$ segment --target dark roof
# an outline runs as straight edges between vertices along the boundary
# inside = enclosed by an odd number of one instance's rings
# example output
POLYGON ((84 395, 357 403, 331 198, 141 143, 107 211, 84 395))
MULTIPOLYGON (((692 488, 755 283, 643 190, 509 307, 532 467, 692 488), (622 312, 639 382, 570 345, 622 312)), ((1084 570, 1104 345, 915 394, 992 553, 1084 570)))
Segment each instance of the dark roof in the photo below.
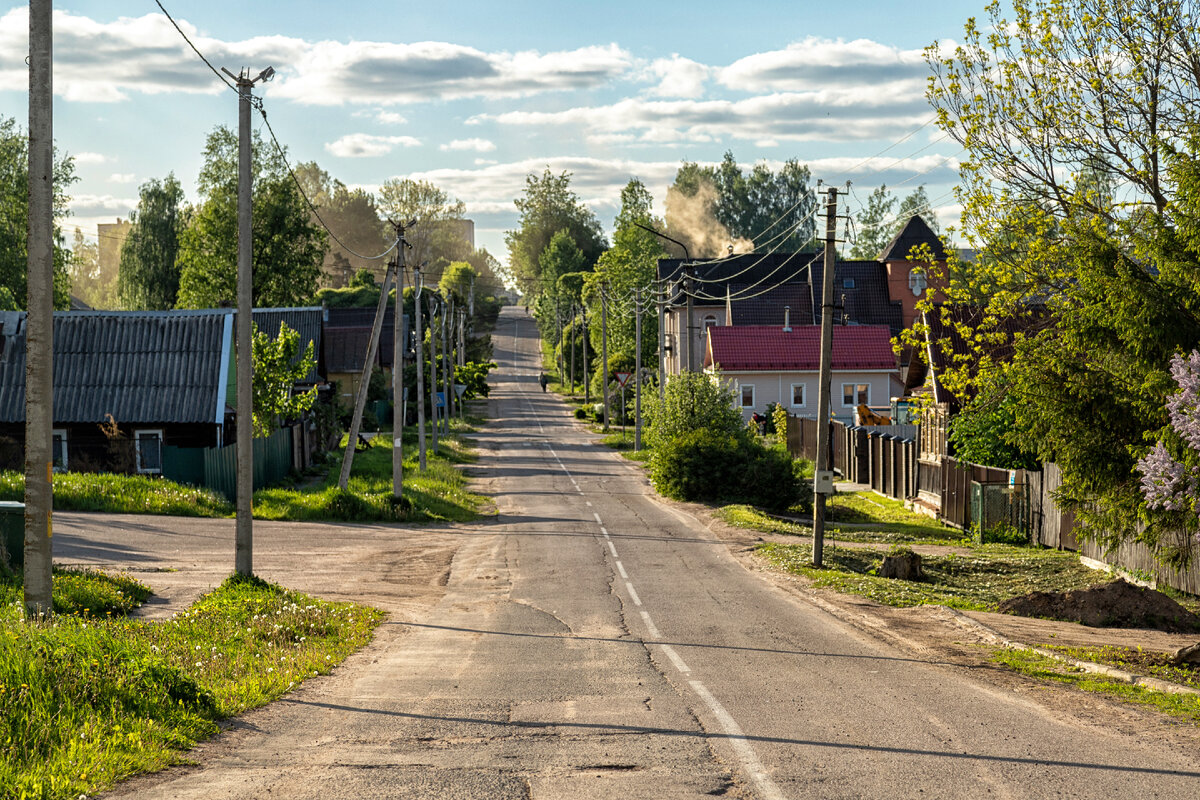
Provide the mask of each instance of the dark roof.
MULTIPOLYGON (((724 305, 726 288, 734 286, 753 287, 751 292, 786 283, 807 284, 809 263, 816 257, 814 253, 776 253, 765 254, 743 254, 713 261, 693 262, 692 268, 696 275, 695 293, 699 296, 695 302, 699 305, 724 305)), ((670 281, 668 303, 675 304, 686 302, 679 284, 685 262, 681 259, 660 259, 657 263, 658 278, 670 281)))
MULTIPOLYGON (((201 423, 216 424, 224 422, 225 399, 232 347, 233 318, 230 310, 143 312, 55 312, 54 317, 54 423, 101 423, 109 414, 121 424, 201 423)), ((23 422, 25 417, 25 312, 1 313, 0 422, 23 422)))
MULTIPOLYGON (((840 323, 845 322, 856 325, 886 325, 893 336, 898 336, 902 328, 902 309, 900 303, 891 301, 888 289, 886 267, 882 262, 871 260, 840 260, 835 263, 834 288, 835 320, 840 323)), ((812 275, 814 296, 812 305, 817 311, 812 320, 813 324, 820 323, 821 294, 823 290, 824 270, 823 260, 819 260, 812 265, 812 275)))
POLYGON ((940 239, 920 216, 913 215, 879 256, 879 261, 898 260, 907 260, 912 247, 924 244, 929 244, 936 259, 943 261, 946 257, 944 248, 940 239))
MULTIPOLYGON (((325 374, 353 373, 362 371, 364 361, 377 308, 329 308, 324 310, 325 316, 323 350, 325 374)), ((390 369, 393 362, 393 326, 395 315, 393 306, 389 305, 385 312, 376 362, 381 367, 390 369)))
MULTIPOLYGON (((798 326, 786 331, 781 326, 715 326, 708 329, 709 341, 704 363, 706 367, 715 364, 725 371, 790 371, 803 372, 818 371, 820 362, 820 326, 798 326)), ((896 359, 892 348, 888 328, 881 326, 835 326, 833 333, 832 368, 840 371, 896 369, 896 359)))
POLYGON ((736 326, 753 325, 780 325, 784 323, 785 307, 790 308, 790 320, 795 324, 806 325, 812 322, 812 296, 807 283, 790 283, 755 297, 750 296, 762 290, 749 288, 742 284, 730 284, 731 293, 735 298, 740 294, 746 295, 745 299, 735 300, 730 303, 732 314, 732 324, 736 326))
POLYGON ((314 344, 315 359, 308 374, 302 382, 310 384, 324 383, 320 366, 323 350, 322 343, 323 315, 325 310, 318 306, 313 307, 279 308, 257 308, 253 310, 252 318, 259 330, 267 333, 274 339, 278 334, 281 323, 286 323, 288 327, 300 333, 297 361, 310 341, 314 344))

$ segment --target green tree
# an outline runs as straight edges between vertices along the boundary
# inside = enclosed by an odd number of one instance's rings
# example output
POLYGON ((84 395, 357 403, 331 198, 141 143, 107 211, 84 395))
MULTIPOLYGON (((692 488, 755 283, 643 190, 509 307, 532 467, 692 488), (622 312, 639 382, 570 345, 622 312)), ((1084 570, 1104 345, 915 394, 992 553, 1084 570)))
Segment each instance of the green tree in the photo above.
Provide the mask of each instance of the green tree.
MULTIPOLYGON (((28 229, 28 139, 13 119, 0 117, 0 299, 0 304, 23 310, 27 301, 28 229)), ((71 252, 65 247, 61 229, 55 224, 53 261, 54 306, 59 310, 70 306, 70 286, 68 267, 71 252)), ((76 181, 73 159, 67 155, 54 158, 53 191, 53 210, 56 221, 69 215, 67 188, 76 181)))
POLYGON ((316 361, 314 344, 310 341, 302 352, 299 347, 300 334, 281 321, 278 335, 274 337, 258 329, 256 324, 252 324, 253 332, 252 354, 253 364, 253 423, 255 436, 261 438, 269 436, 278 428, 280 421, 300 415, 312 407, 317 397, 317 387, 298 394, 295 390, 296 384, 306 378, 316 361))
POLYGON ((444 296, 453 296, 460 307, 465 304, 478 279, 478 274, 469 262, 462 261, 450 263, 443 272, 439 284, 439 288, 444 296))
POLYGON ((298 182, 324 224, 332 234, 324 265, 325 273, 336 280, 364 268, 371 269, 377 276, 381 274, 386 259, 370 259, 386 250, 394 238, 391 228, 383 222, 376 198, 372 193, 360 188, 350 189, 342 182, 332 177, 314 161, 298 164, 294 171, 298 182))
POLYGON ((429 182, 409 179, 389 179, 380 187, 379 210, 389 219, 400 224, 415 220, 415 225, 406 231, 406 238, 411 246, 406 255, 406 263, 418 265, 428 262, 427 273, 430 277, 437 275, 451 262, 464 260, 470 253, 470 243, 465 234, 465 205, 462 201, 454 199, 444 190, 429 182))
POLYGON ((151 179, 139 187, 139 207, 130 214, 131 230, 122 245, 118 278, 118 291, 122 307, 131 310, 167 310, 175 307, 180 283, 178 256, 180 236, 186 225, 183 188, 171 172, 165 180, 151 179))
POLYGON ((565 230, 582 253, 585 268, 590 270, 606 246, 599 222, 593 212, 586 208, 570 188, 570 173, 553 174, 548 168, 540 175, 527 175, 524 196, 513 201, 520 215, 519 228, 506 233, 505 239, 509 252, 509 263, 520 291, 531 300, 535 300, 548 286, 542 279, 541 257, 557 232, 565 230))
POLYGON ((542 338, 554 345, 559 341, 558 324, 570 309, 557 295, 558 278, 567 274, 581 272, 586 265, 586 257, 567 229, 555 233, 539 258, 543 287, 532 305, 535 317, 539 325, 542 338))
POLYGON ((941 230, 923 185, 919 187, 897 204, 897 200, 884 184, 872 191, 865 206, 855 215, 856 226, 854 230, 855 238, 850 253, 852 259, 872 260, 878 258, 912 216, 920 216, 936 234, 941 230))
POLYGON ((718 435, 744 436, 746 430, 741 413, 734 405, 734 390, 723 382, 719 376, 686 371, 672 378, 666 385, 662 402, 654 392, 643 399, 648 427, 646 441, 651 448, 656 448, 689 432, 704 428, 718 435))
MULTIPOLYGON (((253 204, 253 302, 256 307, 301 306, 314 298, 326 246, 326 233, 313 222, 308 208, 292 180, 282 155, 265 145, 255 133, 252 150, 253 204)), ((204 153, 205 161, 197 183, 203 200, 181 236, 178 258, 180 266, 180 287, 177 302, 180 308, 212 307, 236 299, 237 269, 237 135, 221 125, 209 135, 204 153)))

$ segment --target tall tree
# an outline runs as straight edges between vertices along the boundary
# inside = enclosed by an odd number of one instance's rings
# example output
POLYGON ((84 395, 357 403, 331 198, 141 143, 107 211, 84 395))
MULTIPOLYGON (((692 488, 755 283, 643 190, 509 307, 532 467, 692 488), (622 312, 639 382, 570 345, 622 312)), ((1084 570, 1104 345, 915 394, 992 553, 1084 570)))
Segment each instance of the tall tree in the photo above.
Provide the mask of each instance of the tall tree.
POLYGON ((897 210, 897 200, 884 184, 872 191, 865 206, 855 215, 855 240, 850 251, 851 258, 866 260, 876 259, 913 216, 920 216, 936 234, 941 229, 923 184, 901 201, 897 210))
MULTIPOLYGON (((12 309, 24 308, 27 301, 28 167, 28 137, 18 128, 14 119, 0 117, 0 305, 12 309)), ((54 308, 66 309, 70 301, 70 284, 68 270, 70 252, 65 246, 60 228, 56 224, 54 252, 54 308)), ((69 215, 67 189, 76 179, 73 160, 70 156, 59 156, 54 159, 53 192, 53 212, 56 220, 69 215)))
POLYGON ((344 284, 358 269, 369 268, 379 275, 387 259, 370 259, 384 251, 393 239, 391 228, 383 222, 376 198, 373 194, 361 188, 350 189, 341 181, 332 177, 315 162, 305 162, 296 166, 294 171, 300 186, 335 239, 331 237, 324 265, 327 278, 336 285, 344 284))
MULTIPOLYGON (((308 208, 292 180, 282 155, 262 142, 256 132, 252 145, 253 207, 253 300, 255 307, 304 305, 314 297, 326 247, 326 233, 313 222, 308 208)), ((204 153, 206 159, 197 182, 203 200, 182 234, 178 256, 180 271, 179 308, 211 307, 236 298, 237 266, 237 135, 228 128, 220 125, 209 135, 204 153)))
POLYGON ((131 310, 167 310, 175 307, 179 290, 180 272, 177 260, 180 236, 186 225, 183 189, 172 172, 165 180, 152 179, 139 187, 139 207, 129 216, 132 227, 122 246, 118 280, 118 291, 122 307, 131 310))
POLYGON ((398 223, 407 223, 413 219, 417 223, 405 234, 411 247, 406 256, 408 264, 427 264, 430 280, 436 280, 449 263, 464 260, 471 252, 470 242, 465 233, 465 203, 451 197, 446 191, 427 181, 407 179, 388 179, 380 188, 379 209, 388 219, 398 223))
POLYGON ((590 270, 606 246, 599 222, 594 213, 585 207, 570 187, 571 173, 565 172, 555 175, 547 168, 540 176, 533 174, 527 175, 524 196, 516 199, 514 203, 520 215, 519 227, 515 230, 507 232, 505 237, 509 252, 509 264, 522 294, 531 299, 536 299, 546 287, 542 279, 541 257, 555 234, 564 229, 582 253, 585 267, 590 270))

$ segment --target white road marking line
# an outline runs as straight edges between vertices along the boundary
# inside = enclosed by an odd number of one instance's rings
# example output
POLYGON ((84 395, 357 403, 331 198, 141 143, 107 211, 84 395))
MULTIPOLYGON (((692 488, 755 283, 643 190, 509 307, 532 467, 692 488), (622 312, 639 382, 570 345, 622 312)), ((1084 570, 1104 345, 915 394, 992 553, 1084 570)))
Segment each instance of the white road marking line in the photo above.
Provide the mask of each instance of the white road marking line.
POLYGON ((689 685, 711 710, 723 730, 729 736, 728 741, 749 777, 757 786, 760 796, 768 800, 784 800, 784 796, 777 785, 767 776, 765 767, 758 758, 739 725, 702 683, 698 681, 689 681, 689 685))
POLYGON ((661 634, 653 622, 648 612, 643 610, 639 613, 643 619, 648 631, 653 638, 658 639, 662 638, 661 634))
POLYGON ((636 606, 640 607, 642 603, 636 592, 634 588, 630 582, 626 581, 626 587, 630 595, 632 600, 636 606))
POLYGON ((585 506, 592 507, 592 503, 590 501, 587 501, 585 506))
POLYGON ((609 539, 609 533, 605 527, 601 526, 601 531, 603 535, 606 539, 609 539))
MULTIPOLYGON (((601 518, 599 514, 594 512, 593 515, 598 525, 603 525, 601 518)), ((586 505, 591 506, 590 501, 586 505)))
POLYGON ((628 579, 628 575, 621 562, 618 559, 615 563, 619 573, 623 579, 628 579))
POLYGON ((664 653, 673 664, 679 672, 686 674, 690 674, 690 669, 682 660, 670 645, 661 644, 659 645, 664 653))
MULTIPOLYGON (((614 557, 615 558, 619 557, 617 553, 616 549, 613 543, 610 540, 607 542, 611 552, 614 557)), ((622 577, 627 577, 626 575, 622 577)))

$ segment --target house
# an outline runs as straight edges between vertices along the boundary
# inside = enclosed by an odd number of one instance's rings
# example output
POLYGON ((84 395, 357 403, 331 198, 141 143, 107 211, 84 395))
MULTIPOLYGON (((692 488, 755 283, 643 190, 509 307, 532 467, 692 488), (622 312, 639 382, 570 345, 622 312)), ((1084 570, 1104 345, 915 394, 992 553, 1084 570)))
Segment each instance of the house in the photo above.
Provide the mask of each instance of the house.
MULTIPOLYGON (((322 361, 327 379, 338 386, 339 400, 353 408, 367 353, 376 311, 375 307, 345 307, 323 309, 323 324, 322 361)), ((386 309, 374 365, 388 372, 393 368, 395 308, 390 303, 386 309)))
MULTIPOLYGON (((234 313, 227 309, 144 312, 55 312, 54 317, 54 437, 53 441, 54 465, 59 469, 162 473, 164 447, 193 448, 218 447, 235 436, 233 397, 235 363, 233 357, 234 313)), ((0 316, 0 461, 7 468, 18 468, 23 460, 25 408, 25 312, 2 312, 0 316)))
MULTIPOLYGON (((706 372, 718 373, 734 387, 736 401, 747 421, 754 412, 764 414, 771 403, 778 403, 795 416, 815 417, 817 413, 821 343, 820 326, 737 325, 708 327, 703 365, 706 372)), ((884 403, 902 387, 889 327, 880 325, 837 325, 833 329, 831 415, 843 422, 853 423, 855 410, 858 406, 884 403)))
MULTIPOLYGON (((665 365, 668 377, 686 369, 690 342, 693 368, 699 368, 704 355, 706 329, 716 326, 768 325, 816 325, 820 323, 824 274, 824 252, 746 254, 708 261, 658 260, 658 278, 668 287, 664 317, 665 365), (692 301, 690 322, 686 305, 689 293, 692 301)), ((917 302, 929 291, 938 292, 916 263, 907 258, 913 247, 927 244, 937 260, 945 260, 945 252, 938 237, 919 216, 912 216, 876 260, 835 260, 834 297, 836 323, 846 326, 886 326, 894 338, 917 320, 917 302)), ((912 353, 903 351, 899 362, 902 375, 906 371, 912 353)))

